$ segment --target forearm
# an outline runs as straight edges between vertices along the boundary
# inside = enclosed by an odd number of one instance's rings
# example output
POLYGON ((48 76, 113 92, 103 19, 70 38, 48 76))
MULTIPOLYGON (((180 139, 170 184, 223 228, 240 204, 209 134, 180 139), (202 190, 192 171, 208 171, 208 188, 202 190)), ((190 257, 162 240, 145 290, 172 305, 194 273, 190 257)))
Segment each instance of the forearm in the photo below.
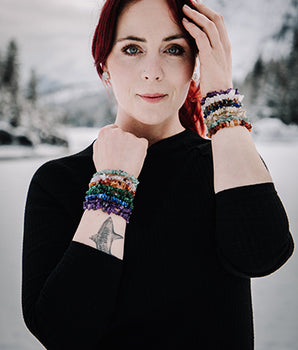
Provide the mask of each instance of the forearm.
POLYGON ((123 259, 124 245, 124 237, 126 225, 126 221, 121 217, 114 214, 109 215, 101 210, 86 210, 83 215, 79 225, 75 234, 72 240, 82 243, 116 257, 122 260, 123 259))
MULTIPOLYGON (((78 192, 76 196, 70 201, 71 189, 78 185, 71 182, 70 186, 61 188, 63 195, 59 197, 53 189, 54 175, 58 174, 62 179, 71 176, 53 162, 44 165, 35 175, 31 183, 28 194, 25 213, 23 254, 22 297, 23 316, 27 326, 34 335, 49 349, 74 348, 95 348, 109 323, 114 311, 122 275, 123 262, 115 256, 120 255, 117 248, 116 242, 120 242, 124 239, 115 240, 111 250, 111 254, 95 249, 96 243, 90 239, 89 244, 95 243, 93 247, 84 242, 83 223, 89 222, 87 239, 98 232, 101 223, 110 216, 102 212, 101 221, 89 219, 95 211, 86 212, 82 217, 76 203, 81 201, 82 193, 78 192), (73 237, 77 229, 76 242, 73 237), (70 211, 64 210, 66 205, 70 211)), ((112 217, 116 232, 120 235, 126 224, 124 219, 112 217)), ((55 186, 64 181, 57 179, 55 186)))
POLYGON ((110 323, 114 313, 122 274, 122 262, 113 256, 100 252, 86 245, 72 241, 62 259, 48 277, 36 300, 32 301, 32 287, 31 294, 25 288, 26 297, 23 301, 24 315, 27 326, 36 337, 49 349, 60 349, 65 348, 80 349, 84 348, 93 349, 97 348, 101 338, 110 323))
POLYGON ((281 201, 272 183, 264 183, 253 185, 234 188, 219 192, 216 196, 216 225, 217 247, 219 255, 223 263, 229 271, 243 277, 254 277, 267 275, 275 271, 284 264, 291 255, 294 249, 294 245, 292 237, 289 231, 289 225, 287 216, 281 201))
POLYGON ((214 174, 214 187, 216 193, 227 189, 242 186, 268 182, 272 182, 272 179, 261 159, 257 151, 251 136, 248 130, 241 126, 220 129, 216 134, 212 136, 212 145, 214 174))

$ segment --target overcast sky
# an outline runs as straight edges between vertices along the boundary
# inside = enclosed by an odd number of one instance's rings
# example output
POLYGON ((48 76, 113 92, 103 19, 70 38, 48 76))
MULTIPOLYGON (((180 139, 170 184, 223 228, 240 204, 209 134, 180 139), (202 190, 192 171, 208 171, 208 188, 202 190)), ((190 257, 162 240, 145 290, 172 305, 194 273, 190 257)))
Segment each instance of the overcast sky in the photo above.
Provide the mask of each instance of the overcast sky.
MULTIPOLYGON (((97 78, 91 55, 91 45, 93 33, 96 25, 102 4, 102 0, 52 0, 48 1, 34 0, 0 0, 0 52, 2 56, 9 39, 16 38, 19 43, 22 81, 26 81, 31 68, 35 68, 40 76, 45 76, 50 80, 68 83, 95 81, 97 78)), ((243 77, 244 73, 253 62, 262 49, 264 39, 272 34, 281 23, 283 14, 287 8, 290 0, 205 0, 205 3, 224 14, 232 43, 233 54, 234 76, 243 77), (225 1, 228 5, 228 9, 221 6, 225 1)))
POLYGON ((7 43, 10 38, 16 38, 19 45, 23 80, 31 67, 35 67, 37 71, 40 75, 47 75, 49 79, 67 82, 84 81, 88 81, 91 79, 96 79, 90 52, 93 32, 100 12, 101 1, 95 0, 52 0, 48 1, 32 0, 0 0, 0 49, 3 57, 3 51, 6 47, 7 43))

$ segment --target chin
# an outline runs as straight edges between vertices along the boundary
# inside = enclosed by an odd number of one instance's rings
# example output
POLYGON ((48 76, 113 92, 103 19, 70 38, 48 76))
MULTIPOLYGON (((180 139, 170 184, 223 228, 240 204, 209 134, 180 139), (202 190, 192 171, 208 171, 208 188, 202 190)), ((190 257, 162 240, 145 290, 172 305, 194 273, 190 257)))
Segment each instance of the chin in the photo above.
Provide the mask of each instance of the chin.
POLYGON ((135 115, 134 119, 140 123, 147 125, 151 125, 152 126, 162 124, 172 118, 171 117, 167 111, 167 115, 164 114, 159 111, 158 113, 150 111, 151 112, 145 111, 140 116, 139 112, 137 115, 135 115))

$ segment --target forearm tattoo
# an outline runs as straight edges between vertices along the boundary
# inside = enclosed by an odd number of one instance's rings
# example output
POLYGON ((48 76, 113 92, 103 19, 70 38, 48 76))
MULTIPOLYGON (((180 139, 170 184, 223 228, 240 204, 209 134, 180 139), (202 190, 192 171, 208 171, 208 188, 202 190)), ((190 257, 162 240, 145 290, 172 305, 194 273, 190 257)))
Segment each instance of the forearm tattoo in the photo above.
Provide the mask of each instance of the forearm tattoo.
POLYGON ((96 248, 101 251, 102 251, 111 255, 111 247, 114 240, 121 239, 125 239, 120 235, 116 233, 115 234, 113 222, 111 216, 104 221, 97 234, 93 235, 94 236, 88 237, 96 243, 96 248))

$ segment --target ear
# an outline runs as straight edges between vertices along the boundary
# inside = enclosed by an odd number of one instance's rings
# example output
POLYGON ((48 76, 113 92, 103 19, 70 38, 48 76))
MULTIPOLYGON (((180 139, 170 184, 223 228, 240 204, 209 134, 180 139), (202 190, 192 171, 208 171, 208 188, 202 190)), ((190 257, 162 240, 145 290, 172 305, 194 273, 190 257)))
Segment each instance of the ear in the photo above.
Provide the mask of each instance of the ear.
POLYGON ((194 64, 194 71, 193 69, 194 73, 196 71, 199 64, 199 62, 198 64, 199 60, 198 56, 196 56, 194 64))
POLYGON ((199 67, 198 58, 196 58, 195 61, 193 71, 192 80, 195 81, 196 84, 198 84, 199 80, 199 72, 197 71, 198 65, 199 67))
POLYGON ((102 70, 103 74, 104 72, 108 72, 108 70, 107 63, 105 62, 103 63, 101 63, 100 66, 102 70))
POLYGON ((103 81, 106 86, 106 87, 111 86, 111 83, 110 76, 106 62, 104 63, 103 63, 101 67, 103 71, 102 77, 103 81))

